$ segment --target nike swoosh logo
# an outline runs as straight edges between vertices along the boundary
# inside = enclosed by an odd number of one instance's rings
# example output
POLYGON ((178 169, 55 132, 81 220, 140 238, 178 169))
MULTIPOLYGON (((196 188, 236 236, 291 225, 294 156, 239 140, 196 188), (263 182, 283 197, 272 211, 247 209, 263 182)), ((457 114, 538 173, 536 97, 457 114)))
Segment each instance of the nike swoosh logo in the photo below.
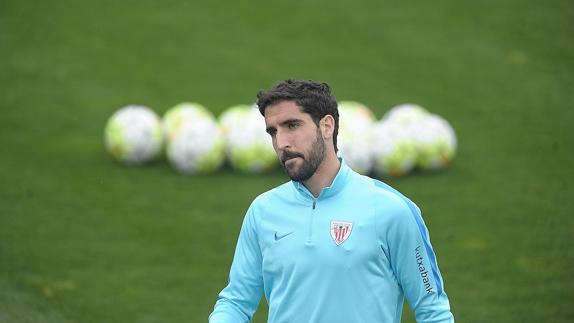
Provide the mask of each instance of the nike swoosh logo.
POLYGON ((295 232, 291 232, 284 234, 278 234, 276 231, 274 237, 275 237, 275 241, 281 240, 282 239, 294 233, 295 232))

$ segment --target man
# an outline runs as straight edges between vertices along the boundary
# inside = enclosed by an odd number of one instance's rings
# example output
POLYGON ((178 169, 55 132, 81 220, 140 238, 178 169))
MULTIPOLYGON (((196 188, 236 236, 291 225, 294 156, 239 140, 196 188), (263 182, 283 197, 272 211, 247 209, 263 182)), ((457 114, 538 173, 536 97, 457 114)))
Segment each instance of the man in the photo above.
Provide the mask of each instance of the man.
POLYGON ((257 104, 265 120, 266 127, 281 164, 291 181, 258 196, 249 207, 241 229, 227 285, 220 294, 210 318, 210 323, 243 323, 250 322, 264 292, 269 305, 268 321, 272 323, 383 323, 400 322, 404 296, 414 310, 417 322, 454 322, 434 253, 430 244, 428 233, 417 206, 398 192, 383 183, 352 171, 337 155, 338 110, 336 101, 328 85, 305 81, 288 80, 277 85, 269 91, 259 93, 257 104))

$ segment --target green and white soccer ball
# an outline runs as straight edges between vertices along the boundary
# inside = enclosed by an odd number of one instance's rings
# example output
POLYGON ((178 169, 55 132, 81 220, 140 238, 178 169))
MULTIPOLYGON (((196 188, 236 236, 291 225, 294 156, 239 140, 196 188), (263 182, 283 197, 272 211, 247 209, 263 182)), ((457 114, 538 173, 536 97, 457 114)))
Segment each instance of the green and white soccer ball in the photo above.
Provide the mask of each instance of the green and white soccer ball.
POLYGON ((226 154, 230 164, 235 170, 248 173, 259 173, 266 172, 274 168, 278 164, 276 154, 273 148, 271 139, 265 130, 265 121, 263 117, 255 106, 243 105, 230 107, 219 116, 219 122, 224 134, 226 145, 226 154))
POLYGON ((105 146, 110 155, 117 160, 131 165, 142 164, 151 160, 159 156, 162 147, 163 139, 162 127, 160 119, 154 111, 147 107, 136 105, 129 105, 118 110, 111 116, 107 122, 105 129, 105 146))
POLYGON ((339 117, 339 130, 337 138, 338 154, 344 158, 349 167, 361 174, 368 174, 372 169, 374 162, 371 142, 372 138, 372 128, 376 120, 372 111, 364 105, 353 101, 342 101, 338 103, 339 117))
POLYGON ((457 139, 454 130, 447 120, 435 114, 431 114, 418 120, 407 127, 410 137, 414 144, 417 151, 417 166, 424 170, 436 170, 446 168, 455 156, 457 147, 457 139))
POLYGON ((206 109, 200 106, 194 106, 186 103, 178 105, 167 111, 163 119, 166 126, 167 143, 166 154, 171 165, 178 171, 184 174, 204 174, 214 172, 222 165, 225 156, 224 151, 224 141, 222 132, 213 115, 206 109))
POLYGON ((163 117, 163 123, 164 131, 167 142, 170 142, 172 137, 177 133, 184 124, 207 117, 208 118, 213 117, 210 111, 202 105, 194 102, 184 102, 179 104, 178 104, 168 110, 163 117))
POLYGON ((415 167, 417 159, 417 152, 414 144, 410 138, 408 133, 404 127, 397 122, 384 119, 375 124, 373 131, 373 138, 372 143, 374 159, 374 172, 382 176, 395 177, 402 176, 408 173, 415 167))
POLYGON ((410 103, 405 103, 392 107, 383 117, 384 120, 388 120, 403 126, 406 127, 415 122, 431 114, 424 108, 416 104, 410 103))

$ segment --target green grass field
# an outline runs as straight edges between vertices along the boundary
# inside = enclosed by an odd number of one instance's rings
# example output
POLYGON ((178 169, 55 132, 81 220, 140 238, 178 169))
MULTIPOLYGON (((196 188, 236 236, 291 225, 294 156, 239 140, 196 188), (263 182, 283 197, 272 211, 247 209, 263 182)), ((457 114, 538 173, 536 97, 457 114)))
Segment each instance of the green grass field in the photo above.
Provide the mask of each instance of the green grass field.
MULTIPOLYGON (((210 176, 187 177, 176 174, 163 159, 145 167, 129 168, 112 161, 103 150, 103 128, 108 117, 123 104, 146 104, 161 113, 182 100, 202 103, 218 114, 229 106, 254 102, 256 92, 288 77, 330 82, 339 100, 359 100, 372 108, 378 117, 395 104, 416 102, 450 120, 459 136, 459 154, 449 170, 434 174, 416 174, 386 181, 414 200, 423 210, 457 322, 574 322, 574 168, 574 1, 440 1, 412 3, 372 1, 210 1, 55 1, 5 0, 0 2, 0 307, 0 323, 99 323, 206 322, 217 295, 224 286, 242 218, 249 203, 258 194, 287 180, 280 171, 264 176, 241 175, 227 169, 210 176)), ((254 321, 266 322, 264 302, 254 321)), ((415 322, 406 309, 403 322, 415 322)))

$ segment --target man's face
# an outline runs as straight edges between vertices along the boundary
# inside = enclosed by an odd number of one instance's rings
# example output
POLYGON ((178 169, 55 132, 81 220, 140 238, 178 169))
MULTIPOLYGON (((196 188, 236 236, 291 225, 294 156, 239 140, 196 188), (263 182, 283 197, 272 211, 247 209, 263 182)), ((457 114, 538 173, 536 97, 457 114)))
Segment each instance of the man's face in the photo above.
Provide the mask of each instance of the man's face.
POLYGON ((320 129, 313 121, 309 114, 302 112, 299 106, 293 101, 282 101, 273 105, 267 107, 265 111, 265 119, 267 132, 271 135, 273 146, 277 154, 281 164, 287 174, 292 180, 299 181, 306 181, 314 174, 324 158, 325 154, 325 146, 320 129))

